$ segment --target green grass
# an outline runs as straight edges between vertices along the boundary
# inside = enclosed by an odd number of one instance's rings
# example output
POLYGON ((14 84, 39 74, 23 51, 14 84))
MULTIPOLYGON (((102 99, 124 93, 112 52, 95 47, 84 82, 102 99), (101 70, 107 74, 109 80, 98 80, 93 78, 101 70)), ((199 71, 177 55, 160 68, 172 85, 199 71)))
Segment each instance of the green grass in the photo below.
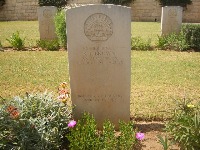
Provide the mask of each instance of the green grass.
POLYGON ((177 52, 173 51, 148 51, 144 52, 140 51, 132 51, 131 86, 132 84, 131 93, 131 99, 132 105, 131 109, 132 114, 138 118, 168 118, 172 114, 168 114, 166 111, 175 106, 175 102, 174 99, 183 99, 184 97, 199 101, 200 99, 200 53, 177 52))
MULTIPOLYGON (((19 31, 22 38, 25 38, 25 46, 33 46, 36 44, 36 40, 39 40, 39 25, 38 21, 13 21, 11 22, 0 22, 0 40, 2 43, 2 44, 4 47, 11 46, 6 39, 7 38, 9 38, 14 32, 19 31)), ((154 22, 132 22, 131 27, 132 28, 131 32, 132 36, 139 36, 146 40, 150 39, 148 38, 152 39, 152 44, 155 44, 155 42, 157 39, 157 35, 160 35, 160 23, 154 22)))
POLYGON ((133 37, 140 37, 145 40, 151 39, 152 44, 156 44, 157 38, 157 36, 159 36, 161 32, 160 26, 161 26, 159 22, 132 22, 131 27, 131 33, 133 37))
MULTIPOLYGON (((158 119, 167 118, 171 115, 165 111, 168 110, 175 105, 174 99, 186 97, 196 100, 200 100, 200 53, 195 53, 168 51, 132 51, 131 57, 132 61, 131 70, 131 116, 138 118, 147 119, 157 118, 158 119)), ((38 52, 31 51, 18 52, 12 51, 10 52, 0 52, 0 97, 9 98, 18 95, 23 95, 27 92, 45 91, 45 90, 57 92, 58 84, 64 81, 69 82, 68 65, 67 52, 63 51, 55 52, 38 51, 38 52)), ((35 41, 39 39, 38 26, 38 21, 17 21, 15 22, 0 22, 0 40, 3 46, 10 46, 6 39, 10 37, 13 32, 20 31, 22 37, 26 37, 26 46, 34 45, 35 41)), ((152 38, 153 43, 155 43, 157 37, 160 33, 160 23, 142 22, 134 22, 132 25, 132 36, 140 36, 145 39, 152 38)))
POLYGON ((6 47, 11 46, 7 40, 5 39, 10 38, 11 35, 17 31, 19 31, 20 37, 25 38, 25 46, 29 47, 31 46, 35 46, 36 44, 36 40, 39 40, 39 26, 38 21, 11 21, 7 22, 0 22, 0 40, 3 46, 6 47))
MULTIPOLYGON (((167 118, 171 115, 162 111, 168 110, 172 107, 174 107, 174 103, 173 99, 182 98, 186 95, 188 98, 197 99, 199 100, 200 96, 200 53, 175 52, 163 51, 132 51, 131 57, 132 61, 131 74, 131 116, 138 118, 149 119, 156 118, 158 119, 167 118)), ((69 82, 68 65, 67 52, 63 51, 55 52, 48 52, 44 51, 40 52, 0 52, 0 72, 1 74, 0 79, 1 83, 0 85, 1 97, 11 97, 17 95, 23 95, 27 92, 45 91, 45 90, 57 92, 58 84, 64 81, 69 82)))

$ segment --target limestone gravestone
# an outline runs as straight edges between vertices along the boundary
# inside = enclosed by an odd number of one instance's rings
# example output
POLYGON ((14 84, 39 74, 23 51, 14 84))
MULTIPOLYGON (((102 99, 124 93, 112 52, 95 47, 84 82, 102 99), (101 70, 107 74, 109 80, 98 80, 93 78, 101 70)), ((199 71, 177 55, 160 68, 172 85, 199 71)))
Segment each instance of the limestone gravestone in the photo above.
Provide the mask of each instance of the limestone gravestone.
POLYGON ((94 115, 98 125, 101 129, 104 119, 110 119, 118 128, 118 121, 121 120, 128 122, 130 118, 130 67, 130 59, 131 21, 130 8, 113 5, 89 5, 78 7, 67 10, 67 32, 68 46, 69 68, 72 104, 76 105, 74 111, 75 118, 80 118, 83 112, 88 112, 94 115))
POLYGON ((38 7, 38 15, 39 27, 40 39, 43 40, 53 40, 57 38, 55 31, 54 18, 57 12, 57 8, 54 6, 44 6, 42 7, 38 7))
POLYGON ((179 33, 181 29, 182 19, 182 14, 183 8, 179 6, 164 6, 166 7, 162 7, 162 10, 161 25, 162 34, 161 32, 162 35, 167 35, 171 33, 179 33))

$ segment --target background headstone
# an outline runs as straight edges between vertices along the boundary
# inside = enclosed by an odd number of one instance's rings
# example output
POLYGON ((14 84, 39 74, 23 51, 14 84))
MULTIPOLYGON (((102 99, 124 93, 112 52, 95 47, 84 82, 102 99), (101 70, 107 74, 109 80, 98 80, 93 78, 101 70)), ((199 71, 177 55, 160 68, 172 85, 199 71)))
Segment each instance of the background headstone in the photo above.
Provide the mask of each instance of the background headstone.
POLYGON ((167 35, 171 33, 179 33, 181 29, 182 19, 182 14, 183 8, 179 6, 164 6, 166 7, 162 7, 161 25, 161 29, 162 35, 167 35))
POLYGON ((67 12, 67 32, 68 46, 69 68, 71 92, 72 103, 75 105, 74 114, 76 119, 80 118, 83 112, 88 112, 94 115, 94 116, 97 121, 98 127, 102 128, 102 124, 105 119, 110 119, 116 126, 118 129, 118 121, 122 120, 126 122, 130 120, 130 82, 131 66, 130 57, 131 49, 130 45, 131 41, 131 21, 130 8, 113 5, 88 5, 70 9, 67 12))
POLYGON ((39 27, 40 39, 43 40, 53 40, 57 38, 55 31, 54 18, 55 17, 57 12, 57 8, 54 6, 41 6, 43 7, 38 7, 38 15, 39 27))

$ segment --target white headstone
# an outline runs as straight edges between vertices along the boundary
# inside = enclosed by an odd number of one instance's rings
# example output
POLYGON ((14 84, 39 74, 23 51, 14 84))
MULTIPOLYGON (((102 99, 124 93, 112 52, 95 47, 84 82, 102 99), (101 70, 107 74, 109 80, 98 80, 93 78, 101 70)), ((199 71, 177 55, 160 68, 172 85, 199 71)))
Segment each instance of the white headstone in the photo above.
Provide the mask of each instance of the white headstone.
POLYGON ((167 35, 171 33, 179 33, 181 29, 182 19, 182 14, 183 8, 179 6, 164 6, 166 7, 162 7, 161 25, 161 31, 162 29, 161 33, 162 32, 161 34, 163 35, 167 35))
POLYGON ((39 25, 40 39, 43 40, 53 40, 57 38, 55 31, 54 18, 55 17, 57 12, 57 8, 54 6, 41 6, 43 7, 38 7, 38 17, 39 25))
POLYGON ((69 68, 71 92, 71 96, 72 102, 75 106, 74 113, 76 119, 80 118, 83 112, 88 112, 94 115, 94 116, 97 121, 98 127, 102 128, 102 124, 105 119, 110 119, 116 126, 117 129, 119 120, 128 121, 130 120, 130 82, 131 66, 130 57, 131 49, 130 45, 131 41, 131 21, 130 8, 113 5, 88 5, 70 9, 67 12, 67 32, 68 46, 69 68))

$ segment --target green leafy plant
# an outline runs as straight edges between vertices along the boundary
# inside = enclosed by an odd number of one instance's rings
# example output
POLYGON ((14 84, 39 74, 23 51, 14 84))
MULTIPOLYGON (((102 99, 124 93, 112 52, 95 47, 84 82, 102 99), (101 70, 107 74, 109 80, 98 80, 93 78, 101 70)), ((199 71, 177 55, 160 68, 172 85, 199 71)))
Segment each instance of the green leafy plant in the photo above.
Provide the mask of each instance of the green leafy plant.
POLYGON ((71 119, 71 107, 59 100, 54 98, 54 96, 50 93, 45 92, 41 94, 28 94, 24 97, 16 97, 10 100, 4 100, 3 103, 4 103, 0 108, 0 149, 4 150, 11 149, 21 149, 42 150, 46 149, 51 150, 57 150, 62 149, 63 146, 66 146, 67 142, 65 136, 67 134, 68 130, 67 122, 71 119))
POLYGON ((116 149, 123 150, 127 150, 132 149, 134 144, 136 143, 135 132, 133 129, 132 123, 128 123, 120 122, 119 126, 120 132, 119 130, 120 135, 119 136, 115 135, 114 125, 108 120, 106 120, 103 124, 103 131, 101 131, 97 130, 97 127, 96 122, 93 116, 87 113, 84 113, 82 117, 73 128, 70 129, 70 133, 66 136, 70 142, 70 149, 75 150, 88 150, 86 149, 95 150, 118 150, 116 149))
POLYGON ((59 44, 58 40, 38 40, 37 42, 36 40, 36 45, 41 48, 46 50, 53 51, 59 50, 59 44))
POLYGON ((115 136, 115 132, 114 125, 108 120, 106 120, 103 125, 103 129, 100 141, 101 141, 101 149, 109 150, 113 150, 113 147, 114 149, 117 145, 117 140, 115 136))
POLYGON ((155 0, 159 2, 162 7, 165 6, 179 6, 186 7, 187 5, 192 3, 192 0, 155 0))
POLYGON ((59 10, 55 17, 54 22, 55 22, 56 34, 57 34, 60 46, 65 47, 66 47, 67 43, 66 27, 65 14, 64 10, 61 10, 60 12, 59 10))
POLYGON ((164 150, 168 150, 172 144, 166 135, 164 139, 161 135, 156 136, 158 137, 160 145, 161 144, 162 145, 164 150))
POLYGON ((136 135, 134 130, 133 129, 133 124, 131 122, 127 124, 127 123, 120 121, 119 124, 119 130, 121 133, 118 139, 118 146, 120 150, 132 150, 134 145, 136 142, 136 135))
POLYGON ((39 0, 38 2, 39 6, 55 6, 59 8, 60 8, 67 5, 68 0, 39 0))
POLYGON ((89 115, 88 113, 85 113, 80 120, 79 119, 75 127, 70 130, 71 131, 67 136, 67 137, 70 142, 70 146, 69 146, 71 150, 88 150, 86 149, 94 150, 98 148, 100 143, 99 143, 100 141, 98 140, 100 140, 97 133, 96 124, 94 117, 89 115))
POLYGON ((17 32, 12 34, 12 35, 9 39, 5 39, 12 45, 12 47, 18 50, 20 50, 24 48, 24 45, 25 39, 22 39, 19 34, 19 31, 17 31, 17 32))
POLYGON ((147 41, 144 40, 140 37, 132 37, 131 40, 131 49, 134 50, 151 50, 152 49, 151 44, 151 39, 150 39, 147 41))
POLYGON ((184 100, 176 100, 177 106, 174 110, 173 116, 171 120, 167 123, 166 127, 166 131, 168 131, 174 140, 176 143, 177 141, 181 148, 181 149, 188 150, 195 150, 200 149, 200 103, 196 104, 197 105, 192 104, 192 101, 184 98, 184 100))
POLYGON ((134 0, 102 0, 101 3, 105 4, 109 4, 122 5, 126 5, 127 6, 134 2, 134 0))
POLYGON ((191 48, 197 50, 195 51, 200 51, 200 25, 196 24, 186 24, 184 25, 183 25, 181 30, 182 30, 183 35, 186 41, 190 47, 191 48))
POLYGON ((189 49, 189 45, 186 40, 182 32, 179 34, 177 34, 173 33, 168 35, 162 36, 158 36, 158 40, 157 47, 161 49, 173 50, 182 51, 189 49))

